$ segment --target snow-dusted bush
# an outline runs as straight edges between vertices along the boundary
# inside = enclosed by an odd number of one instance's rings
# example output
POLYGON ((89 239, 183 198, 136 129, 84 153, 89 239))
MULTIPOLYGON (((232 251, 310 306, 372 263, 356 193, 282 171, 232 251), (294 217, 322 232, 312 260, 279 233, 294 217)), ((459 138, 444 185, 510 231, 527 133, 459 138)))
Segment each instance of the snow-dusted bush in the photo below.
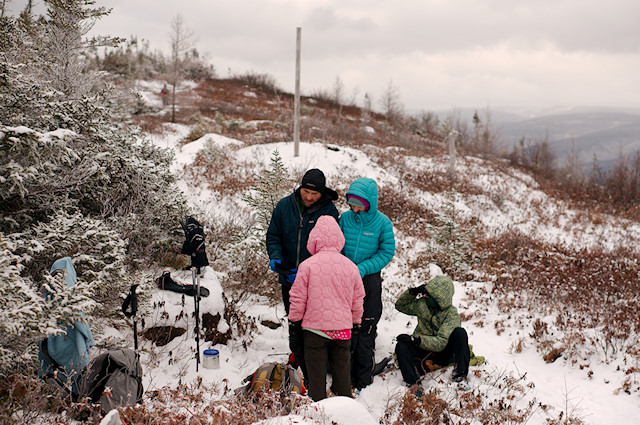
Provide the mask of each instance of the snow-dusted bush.
POLYGON ((79 279, 91 286, 93 299, 96 303, 96 315, 106 317, 113 315, 121 309, 122 297, 133 283, 142 284, 141 294, 149 293, 144 288, 152 284, 150 276, 129 273, 125 267, 127 242, 121 238, 117 231, 113 230, 101 220, 83 216, 81 213, 70 214, 62 211, 56 214, 49 223, 40 223, 27 233, 12 235, 25 268, 22 274, 28 276, 35 282, 47 277, 47 272, 56 258, 71 257, 79 279))
POLYGON ((77 209, 85 214, 104 218, 128 240, 128 253, 135 256, 152 252, 158 244, 180 237, 179 217, 186 208, 182 194, 175 185, 175 180, 169 169, 173 157, 167 151, 158 149, 147 142, 137 142, 134 134, 122 131, 105 132, 88 139, 68 130, 59 130, 43 133, 23 127, 0 127, 0 183, 2 206, 0 210, 0 228, 6 232, 28 228, 60 209, 77 209))
POLYGON ((32 279, 21 275, 22 259, 15 252, 15 244, 4 235, 0 233, 0 299, 0 372, 16 366, 16 362, 27 361, 35 356, 36 350, 27 348, 33 343, 45 337, 62 333, 62 324, 70 324, 74 321, 82 320, 82 314, 91 312, 95 304, 91 297, 91 287, 80 279, 74 286, 69 288, 61 275, 53 276, 46 273, 42 276, 41 285, 42 293, 50 294, 45 298, 39 293, 32 279))
POLYGON ((128 241, 128 255, 133 259, 145 258, 157 251, 158 247, 170 240, 179 241, 183 236, 178 222, 187 209, 183 193, 177 188, 175 177, 169 169, 174 156, 169 150, 159 149, 146 140, 137 140, 136 133, 118 131, 96 134, 94 141, 82 148, 82 160, 89 162, 96 171, 92 179, 82 189, 82 199, 78 204, 88 214, 103 217, 128 241))
MULTIPOLYGON (((0 32, 0 101, 3 105, 0 112, 0 182, 2 193, 0 212, 0 230, 7 232, 25 231, 60 209, 81 211, 85 216, 101 217, 129 242, 127 249, 129 264, 136 264, 136 260, 158 250, 157 246, 180 237, 180 228, 176 224, 187 208, 169 167, 173 158, 170 153, 141 140, 137 131, 125 128, 121 113, 112 107, 115 103, 113 91, 107 87, 99 90, 87 86, 91 81, 95 82, 96 73, 83 74, 83 54, 89 46, 78 34, 82 35, 91 22, 109 12, 102 8, 92 9, 88 3, 72 2, 50 4, 48 19, 2 18, 3 28, 0 32), (63 63, 65 54, 73 67, 65 76, 63 63), (45 78, 42 69, 51 69, 52 78, 45 78), (17 49, 24 51, 19 55, 13 52, 17 49)), ((98 42, 110 42, 99 37, 98 42)))
POLYGON ((89 172, 83 173, 74 165, 80 158, 66 141, 75 135, 67 130, 43 133, 24 127, 10 127, 0 126, 0 199, 2 203, 0 210, 0 229, 7 231, 19 229, 59 208, 64 208, 70 204, 69 192, 75 185, 80 185, 93 173, 89 172))

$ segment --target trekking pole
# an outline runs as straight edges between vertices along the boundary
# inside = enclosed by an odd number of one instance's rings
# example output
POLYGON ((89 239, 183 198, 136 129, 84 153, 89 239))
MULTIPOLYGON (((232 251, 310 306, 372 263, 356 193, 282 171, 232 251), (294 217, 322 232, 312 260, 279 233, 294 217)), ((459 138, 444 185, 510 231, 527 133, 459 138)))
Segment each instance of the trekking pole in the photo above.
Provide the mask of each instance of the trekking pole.
POLYGON ((196 326, 195 332, 196 348, 196 371, 197 373, 200 361, 200 348, 199 344, 200 338, 200 311, 199 307, 200 295, 200 278, 204 273, 204 268, 209 264, 206 253, 204 228, 196 219, 190 216, 185 216, 184 222, 180 222, 185 234, 185 241, 182 248, 181 253, 189 255, 191 260, 190 265, 186 269, 191 268, 192 272, 193 287, 195 288, 194 295, 195 324, 196 326))
POLYGON ((192 267, 192 271, 193 287, 195 288, 194 295, 195 326, 196 355, 196 371, 197 373, 200 361, 200 350, 199 346, 200 336, 199 304, 200 296, 200 267, 192 267))
POLYGON ((136 316, 138 308, 137 295, 136 290, 139 285, 135 284, 131 285, 129 293, 125 299, 122 306, 122 310, 126 317, 129 318, 133 317, 134 344, 134 348, 136 353, 138 352, 138 346, 137 323, 136 316))

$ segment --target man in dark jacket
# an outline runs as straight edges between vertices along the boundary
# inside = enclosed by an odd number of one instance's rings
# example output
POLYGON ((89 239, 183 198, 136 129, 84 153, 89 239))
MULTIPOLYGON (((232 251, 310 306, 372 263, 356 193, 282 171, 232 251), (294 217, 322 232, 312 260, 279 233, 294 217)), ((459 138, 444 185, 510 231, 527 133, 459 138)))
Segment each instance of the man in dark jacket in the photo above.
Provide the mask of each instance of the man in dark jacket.
MULTIPOLYGON (((307 249, 309 234, 319 217, 323 215, 329 215, 338 220, 338 211, 333 202, 338 199, 337 193, 333 190, 326 187, 326 181, 324 173, 318 169, 310 169, 303 176, 300 187, 291 194, 281 199, 276 206, 273 212, 266 236, 266 246, 270 261, 270 269, 279 274, 278 280, 281 285, 283 301, 286 313, 289 314, 289 292, 296 276, 298 265, 311 256, 307 249)), ((298 323, 290 323, 290 348, 294 355, 295 361, 301 368, 306 377, 301 337, 302 333, 298 323)))
POLYGON ((395 305, 397 310, 409 315, 417 316, 418 322, 412 335, 402 334, 397 337, 396 353, 397 359, 404 381, 410 386, 417 384, 421 375, 436 368, 453 363, 454 367, 451 380, 458 382, 467 379, 470 357, 467 332, 461 326, 461 321, 458 311, 452 304, 454 286, 451 280, 445 276, 437 276, 426 284, 404 291, 400 296, 395 305))

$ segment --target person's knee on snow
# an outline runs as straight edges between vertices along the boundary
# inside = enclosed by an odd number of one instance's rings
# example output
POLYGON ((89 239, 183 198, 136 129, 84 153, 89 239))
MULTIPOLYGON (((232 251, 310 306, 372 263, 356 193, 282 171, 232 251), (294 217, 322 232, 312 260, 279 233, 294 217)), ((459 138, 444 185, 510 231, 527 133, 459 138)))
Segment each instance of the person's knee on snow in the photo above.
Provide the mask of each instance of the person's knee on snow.
POLYGON ((399 339, 395 348, 395 352, 398 364, 404 381, 410 386, 419 381, 421 375, 415 364, 417 357, 416 349, 413 343, 410 341, 399 339))
POLYGON ((450 341, 454 366, 453 379, 458 380, 465 379, 468 374, 470 359, 470 353, 468 341, 468 335, 465 329, 461 327, 457 327, 452 333, 450 337, 450 341))

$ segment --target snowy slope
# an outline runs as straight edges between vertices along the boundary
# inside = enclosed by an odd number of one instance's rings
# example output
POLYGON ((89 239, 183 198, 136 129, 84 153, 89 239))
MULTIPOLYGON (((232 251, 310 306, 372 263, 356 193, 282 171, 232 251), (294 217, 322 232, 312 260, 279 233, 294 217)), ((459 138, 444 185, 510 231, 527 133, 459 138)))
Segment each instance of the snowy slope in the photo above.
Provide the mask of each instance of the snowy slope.
MULTIPOLYGON (((512 402, 525 406, 530 402, 536 405, 528 424, 546 424, 549 417, 558 417, 559 412, 576 416, 593 425, 631 423, 640 418, 640 395, 615 394, 620 378, 615 358, 608 363, 594 361, 591 366, 592 376, 561 359, 548 365, 534 347, 524 346, 520 353, 512 348, 529 330, 509 327, 503 332, 497 332, 493 324, 499 321, 510 321, 497 310, 494 299, 489 308, 476 302, 477 296, 486 296, 486 282, 455 282, 456 290, 454 302, 462 313, 474 318, 462 324, 468 330, 475 354, 486 357, 486 364, 471 368, 469 383, 471 390, 499 398, 502 381, 522 386, 522 397, 512 402)), ((466 161, 461 172, 476 176, 478 186, 492 185, 506 199, 499 210, 480 195, 458 200, 455 207, 462 212, 479 217, 485 231, 496 233, 510 226, 518 227, 530 234, 549 240, 582 246, 621 240, 639 241, 640 231, 634 224, 623 229, 613 220, 603 219, 600 225, 577 226, 571 210, 537 190, 529 177, 515 173, 511 175, 483 174, 481 162, 466 161), (531 205, 546 204, 543 217, 531 205)), ((201 369, 197 372, 190 352, 196 348, 192 331, 161 348, 149 346, 143 357, 146 391, 200 378, 213 387, 225 379, 232 388, 239 387, 245 377, 261 364, 268 361, 285 361, 288 355, 286 324, 283 306, 269 307, 257 297, 240 307, 258 320, 272 320, 286 325, 274 330, 258 324, 259 333, 245 351, 239 340, 213 346, 221 352, 221 369, 201 369)), ((192 162, 196 153, 209 142, 225 148, 234 161, 254 164, 256 173, 268 165, 272 151, 278 150, 288 171, 296 174, 317 166, 327 174, 328 184, 343 193, 346 188, 332 185, 341 176, 352 178, 367 176, 376 179, 381 186, 394 184, 397 180, 390 171, 377 168, 364 152, 348 148, 330 150, 321 144, 300 143, 300 157, 294 157, 292 143, 245 146, 241 143, 212 133, 179 149, 177 142, 187 131, 185 127, 173 126, 174 132, 152 140, 161 147, 174 147, 176 154, 176 173, 181 174, 182 166, 192 162)), ((398 370, 392 370, 380 376, 355 399, 335 398, 312 404, 321 412, 292 415, 259 422, 263 424, 318 424, 329 418, 338 424, 353 425, 377 423, 389 401, 402 395, 406 390, 398 370)), ((406 262, 414 253, 411 247, 415 245, 410 236, 396 233, 400 245, 406 246, 383 272, 385 283, 385 311, 379 327, 376 356, 378 361, 393 352, 395 335, 412 331, 415 320, 394 310, 392 302, 402 289, 424 283, 410 280, 406 262)), ((206 213, 214 213, 224 206, 239 203, 237 199, 224 202, 205 188, 183 182, 182 186, 191 202, 206 213)), ((461 395, 460 390, 448 382, 450 370, 444 368, 424 378, 424 387, 439 389, 443 398, 452 401, 461 395)), ((214 293, 222 289, 216 271, 209 271, 201 283, 214 293)), ((422 192, 424 207, 434 207, 445 202, 441 197, 422 192)), ((433 159, 411 158, 427 171, 431 168, 445 166, 433 159)), ((201 311, 220 312, 221 305, 208 301, 201 306, 201 311)), ((192 304, 188 298, 183 306, 177 306, 191 314, 192 304)), ((174 278, 190 284, 191 276, 177 274, 174 278)), ((432 264, 428 273, 432 276, 441 273, 437 265, 432 264)), ((201 343, 201 351, 210 346, 201 343)))

